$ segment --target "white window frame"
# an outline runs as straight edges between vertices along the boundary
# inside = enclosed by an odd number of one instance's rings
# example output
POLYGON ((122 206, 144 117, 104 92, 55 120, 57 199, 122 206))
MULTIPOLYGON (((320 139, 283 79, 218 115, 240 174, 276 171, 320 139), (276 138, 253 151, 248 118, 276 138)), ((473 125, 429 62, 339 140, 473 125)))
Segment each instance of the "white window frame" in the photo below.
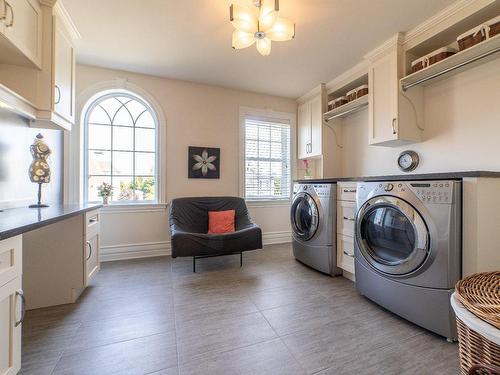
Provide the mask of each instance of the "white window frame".
POLYGON ((157 151, 158 169, 157 182, 158 186, 156 203, 142 201, 138 203, 130 203, 120 202, 104 207, 104 211, 111 210, 115 211, 120 210, 130 211, 135 210, 143 210, 153 208, 166 208, 168 200, 168 193, 166 187, 166 177, 167 164, 166 145, 167 121, 162 107, 155 97, 146 90, 125 78, 117 77, 117 78, 92 84, 80 92, 76 97, 77 123, 73 131, 64 133, 64 203, 68 204, 84 202, 83 188, 84 184, 84 144, 83 140, 85 131, 84 118, 87 110, 91 103, 104 94, 110 92, 129 92, 143 99, 152 108, 158 122, 158 146, 157 151))
POLYGON ((240 107, 239 145, 239 193, 249 206, 269 206, 273 205, 280 206, 286 206, 290 204, 292 196, 292 188, 295 177, 296 169, 296 160, 295 156, 296 148, 296 113, 281 112, 269 110, 246 107, 240 107), (246 148, 245 125, 248 118, 257 120, 273 122, 286 123, 290 125, 290 145, 289 149, 290 155, 290 197, 287 199, 272 200, 266 199, 256 200, 258 199, 246 200, 246 195, 245 189, 246 183, 245 162, 246 158, 245 154, 246 148))
MULTIPOLYGON (((144 99, 132 92, 127 90, 110 90, 95 98, 85 111, 84 116, 84 130, 83 149, 84 153, 83 168, 83 179, 84 183, 83 190, 83 194, 84 202, 90 204, 95 203, 99 203, 99 201, 88 201, 88 181, 89 171, 88 160, 89 156, 88 121, 91 113, 101 101, 117 96, 130 98, 137 101, 145 106, 150 112, 154 121, 155 141, 155 149, 154 153, 155 157, 155 168, 154 172, 155 184, 155 200, 131 200, 115 201, 111 200, 110 204, 124 205, 131 204, 146 204, 150 203, 154 204, 158 203, 158 185, 159 168, 158 151, 160 147, 159 140, 159 124, 157 116, 151 105, 144 99)), ((110 124, 111 128, 114 124, 110 124)), ((113 152, 112 148, 109 152, 113 152)), ((110 176, 113 176, 112 172, 110 176)))

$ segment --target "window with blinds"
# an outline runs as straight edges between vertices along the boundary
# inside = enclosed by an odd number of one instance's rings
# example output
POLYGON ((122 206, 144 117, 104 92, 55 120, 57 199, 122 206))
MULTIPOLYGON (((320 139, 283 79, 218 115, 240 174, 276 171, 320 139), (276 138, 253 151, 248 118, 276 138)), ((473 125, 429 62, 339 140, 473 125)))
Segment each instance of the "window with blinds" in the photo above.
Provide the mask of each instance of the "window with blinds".
POLYGON ((245 157, 244 168, 244 177, 245 199, 250 200, 290 200, 291 173, 290 158, 290 147, 291 143, 290 134, 290 124, 284 123, 246 118, 244 128, 245 136, 244 153, 245 157))

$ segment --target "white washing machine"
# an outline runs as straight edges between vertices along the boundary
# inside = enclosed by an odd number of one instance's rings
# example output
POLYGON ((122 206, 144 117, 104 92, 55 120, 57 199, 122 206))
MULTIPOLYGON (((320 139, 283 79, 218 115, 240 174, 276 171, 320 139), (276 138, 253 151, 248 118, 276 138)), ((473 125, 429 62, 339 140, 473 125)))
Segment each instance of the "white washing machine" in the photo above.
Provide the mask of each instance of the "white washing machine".
POLYGON ((294 193, 291 206, 291 222, 293 238, 293 252, 296 259, 302 263, 321 272, 331 275, 336 275, 341 274, 341 270, 337 267, 336 260, 336 243, 335 239, 336 227, 336 184, 306 183, 295 183, 293 191, 294 193))
POLYGON ((355 262, 356 286, 362 294, 388 309, 412 322, 452 340, 457 338, 455 319, 450 303, 450 297, 454 290, 455 283, 461 278, 461 230, 462 182, 458 180, 445 181, 402 181, 357 183, 357 212, 355 224, 355 262))

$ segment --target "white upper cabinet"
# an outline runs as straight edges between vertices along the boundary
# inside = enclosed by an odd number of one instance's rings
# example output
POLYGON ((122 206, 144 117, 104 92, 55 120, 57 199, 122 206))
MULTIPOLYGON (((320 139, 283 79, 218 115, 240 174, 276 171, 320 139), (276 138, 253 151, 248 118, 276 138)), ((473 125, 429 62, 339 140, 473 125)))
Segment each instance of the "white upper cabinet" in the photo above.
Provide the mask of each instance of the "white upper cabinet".
POLYGON ((303 159, 308 157, 309 147, 311 143, 311 108, 310 103, 307 102, 298 106, 298 144, 298 158, 303 159))
POLYGON ((50 2, 44 2, 39 4, 37 0, 0 0, 0 17, 5 16, 0 24, 0 104, 29 119, 32 127, 70 130, 75 120, 75 53, 72 40, 79 35, 59 0, 53 7, 50 2), (2 3, 7 5, 3 13, 2 3), (31 65, 25 61, 32 61, 31 65), (24 55, 24 60, 19 57, 24 55))
POLYGON ((404 72, 404 63, 399 34, 379 49, 371 53, 367 57, 370 61, 368 72, 369 88, 369 145, 396 146, 421 141, 422 113, 422 90, 416 90, 409 94, 403 94, 399 87, 399 80, 404 72))
POLYGON ((322 137, 323 125, 322 118, 325 107, 326 95, 324 85, 321 85, 320 88, 315 90, 303 98, 299 99, 298 114, 298 158, 303 159, 322 155, 322 137))
POLYGON ((0 24, 0 56, 0 63, 28 66, 34 66, 40 68, 42 63, 42 19, 41 8, 37 0, 0 0, 0 18, 4 17, 0 24))
POLYGON ((61 118, 70 124, 74 123, 75 69, 75 54, 72 42, 60 20, 56 17, 55 21, 54 34, 55 35, 54 42, 55 43, 54 50, 54 110, 61 118))

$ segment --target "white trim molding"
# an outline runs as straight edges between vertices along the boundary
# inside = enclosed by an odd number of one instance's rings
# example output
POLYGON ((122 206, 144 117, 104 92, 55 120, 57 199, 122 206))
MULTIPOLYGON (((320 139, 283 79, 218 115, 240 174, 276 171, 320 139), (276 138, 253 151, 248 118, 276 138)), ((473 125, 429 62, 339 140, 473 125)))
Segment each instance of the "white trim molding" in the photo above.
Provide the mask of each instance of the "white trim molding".
POLYGON ((145 258, 171 255, 171 246, 170 241, 163 241, 159 242, 153 242, 133 244, 111 245, 105 246, 101 246, 100 251, 100 258, 102 262, 121 260, 145 258))
POLYGON ((77 203, 83 201, 83 194, 84 152, 83 147, 85 114, 87 110, 97 98, 109 92, 114 92, 127 91, 141 98, 150 105, 157 118, 158 124, 158 145, 157 149, 158 171, 158 194, 157 198, 159 203, 166 202, 167 193, 166 188, 166 164, 166 145, 167 123, 162 106, 156 99, 156 98, 140 86, 130 82, 125 78, 119 78, 101 82, 91 85, 83 90, 77 95, 76 102, 76 121, 74 131, 64 133, 64 147, 65 151, 64 160, 64 203, 77 203))
MULTIPOLYGON (((167 241, 153 242, 133 244, 111 245, 105 246, 101 246, 100 251, 100 258, 102 262, 112 261, 134 259, 162 256, 167 256, 171 255, 171 244, 169 240, 167 241)), ((275 232, 271 232, 263 233, 263 246, 277 244, 290 243, 292 240, 292 235, 291 231, 279 231, 275 232)))

